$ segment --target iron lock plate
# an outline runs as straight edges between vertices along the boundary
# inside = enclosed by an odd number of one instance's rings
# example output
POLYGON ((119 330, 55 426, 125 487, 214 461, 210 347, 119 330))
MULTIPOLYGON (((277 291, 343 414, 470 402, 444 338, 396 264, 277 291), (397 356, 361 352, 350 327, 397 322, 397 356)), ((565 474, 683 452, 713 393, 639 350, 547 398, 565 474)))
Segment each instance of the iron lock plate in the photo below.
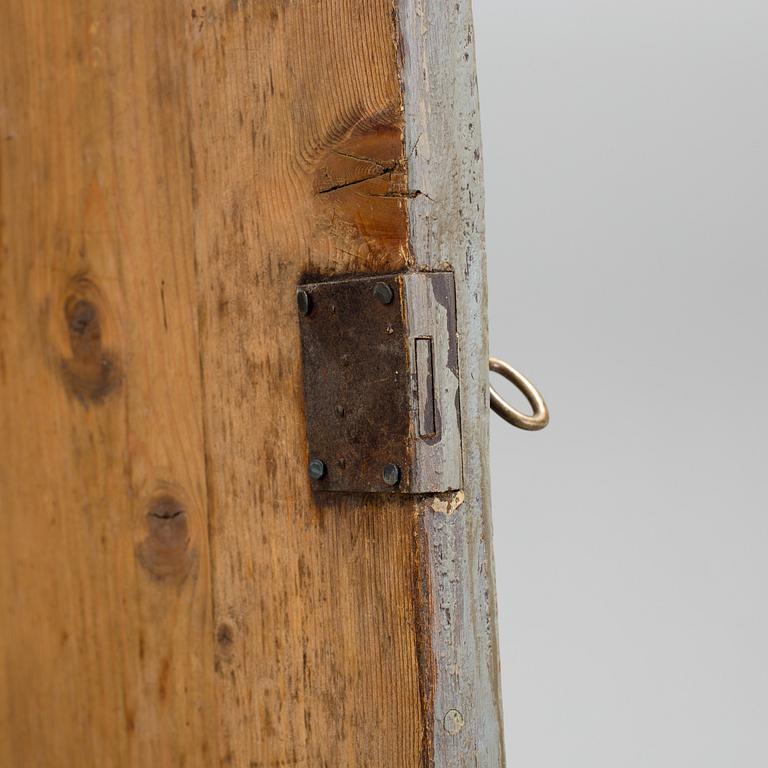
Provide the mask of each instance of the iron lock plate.
POLYGON ((354 277, 302 284, 297 289, 301 339, 306 426, 312 488, 318 491, 429 493, 458 490, 462 483, 459 387, 454 278, 452 272, 416 272, 354 277))

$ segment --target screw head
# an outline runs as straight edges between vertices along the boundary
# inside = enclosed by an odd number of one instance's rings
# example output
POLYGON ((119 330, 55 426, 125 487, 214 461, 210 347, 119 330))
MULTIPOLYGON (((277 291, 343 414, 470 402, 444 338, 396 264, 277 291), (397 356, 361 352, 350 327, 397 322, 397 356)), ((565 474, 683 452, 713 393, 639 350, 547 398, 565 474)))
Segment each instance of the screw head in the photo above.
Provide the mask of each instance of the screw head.
POLYGON ((377 282, 373 289, 373 295, 383 304, 388 305, 393 301, 394 295, 392 288, 387 284, 383 282, 377 282))
POLYGON ((310 312, 312 305, 312 301, 310 295, 304 289, 299 289, 296 293, 297 304, 299 311, 302 315, 306 315, 310 312))
POLYGON ((400 469, 396 464, 390 463, 385 466, 383 470, 383 479, 386 485, 391 486, 396 486, 400 479, 400 469))
POLYGON ((314 480, 319 480, 326 474, 326 464, 320 459, 315 458, 310 461, 308 469, 310 478, 314 480))

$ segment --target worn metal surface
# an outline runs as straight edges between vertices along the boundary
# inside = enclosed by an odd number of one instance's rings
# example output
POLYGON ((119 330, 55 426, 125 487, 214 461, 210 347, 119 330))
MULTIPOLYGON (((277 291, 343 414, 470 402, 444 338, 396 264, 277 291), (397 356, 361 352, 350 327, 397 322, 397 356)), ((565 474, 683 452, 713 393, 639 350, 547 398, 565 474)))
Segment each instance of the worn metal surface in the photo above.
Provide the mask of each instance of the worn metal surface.
POLYGON ((410 417, 408 388, 409 366, 403 307, 402 275, 379 275, 302 285, 299 289, 310 297, 310 308, 308 314, 300 314, 306 423, 310 458, 324 461, 327 470, 320 479, 311 478, 312 487, 319 491, 396 492, 409 489, 411 465, 410 417), (389 486, 384 480, 384 467, 395 463, 400 469, 399 482, 389 486), (384 304, 379 297, 382 283, 392 290, 392 301, 384 304))
POLYGON ((453 274, 446 272, 413 272, 401 274, 356 277, 299 285, 297 292, 297 306, 301 331, 305 405, 311 484, 318 491, 429 493, 460 489, 462 480, 457 339, 453 274))
POLYGON ((549 410, 542 396, 533 384, 522 374, 504 361, 493 357, 489 359, 489 370, 500 374, 515 385, 528 401, 534 412, 530 415, 522 413, 507 403, 498 393, 493 386, 489 386, 490 402, 491 409, 510 424, 524 430, 537 431, 546 427, 549 422, 549 410))
POLYGON ((460 414, 459 370, 454 278, 453 272, 412 272, 404 275, 406 321, 409 337, 409 352, 414 362, 411 405, 414 435, 411 480, 411 490, 415 493, 440 492, 458 490, 462 487, 461 421, 460 414))

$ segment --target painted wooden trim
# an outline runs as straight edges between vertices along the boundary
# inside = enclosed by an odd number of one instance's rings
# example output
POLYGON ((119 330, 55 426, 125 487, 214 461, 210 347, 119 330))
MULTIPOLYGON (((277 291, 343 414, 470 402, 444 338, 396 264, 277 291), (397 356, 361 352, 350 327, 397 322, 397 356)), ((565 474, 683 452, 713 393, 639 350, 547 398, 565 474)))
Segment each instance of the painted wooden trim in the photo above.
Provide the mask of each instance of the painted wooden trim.
POLYGON ((488 358, 486 268, 484 241, 483 181, 479 113, 470 0, 458 0, 448 6, 440 0, 397 0, 405 123, 405 153, 407 158, 409 243, 415 268, 455 270, 461 401, 462 445, 465 483, 463 492, 427 499, 422 508, 422 551, 431 607, 430 638, 435 671, 430 692, 433 710, 431 757, 438 768, 498 768, 504 764, 494 573, 492 552, 488 456, 488 358))

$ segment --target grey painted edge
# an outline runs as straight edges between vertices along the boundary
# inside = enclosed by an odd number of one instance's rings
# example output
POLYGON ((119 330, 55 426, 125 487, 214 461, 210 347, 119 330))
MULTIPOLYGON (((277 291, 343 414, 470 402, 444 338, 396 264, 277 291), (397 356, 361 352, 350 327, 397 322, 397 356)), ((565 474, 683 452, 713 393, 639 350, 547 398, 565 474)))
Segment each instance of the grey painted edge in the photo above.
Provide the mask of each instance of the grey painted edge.
POLYGON ((432 698, 434 715, 432 748, 435 768, 501 768, 504 764, 495 591, 491 533, 488 425, 489 416, 486 264, 484 242, 483 183, 479 113, 470 0, 395 0, 400 35, 401 77, 404 101, 405 141, 409 189, 408 210, 410 248, 415 269, 453 269, 455 277, 459 354, 464 492, 424 499, 422 515, 431 600, 430 633, 435 676, 432 698))

